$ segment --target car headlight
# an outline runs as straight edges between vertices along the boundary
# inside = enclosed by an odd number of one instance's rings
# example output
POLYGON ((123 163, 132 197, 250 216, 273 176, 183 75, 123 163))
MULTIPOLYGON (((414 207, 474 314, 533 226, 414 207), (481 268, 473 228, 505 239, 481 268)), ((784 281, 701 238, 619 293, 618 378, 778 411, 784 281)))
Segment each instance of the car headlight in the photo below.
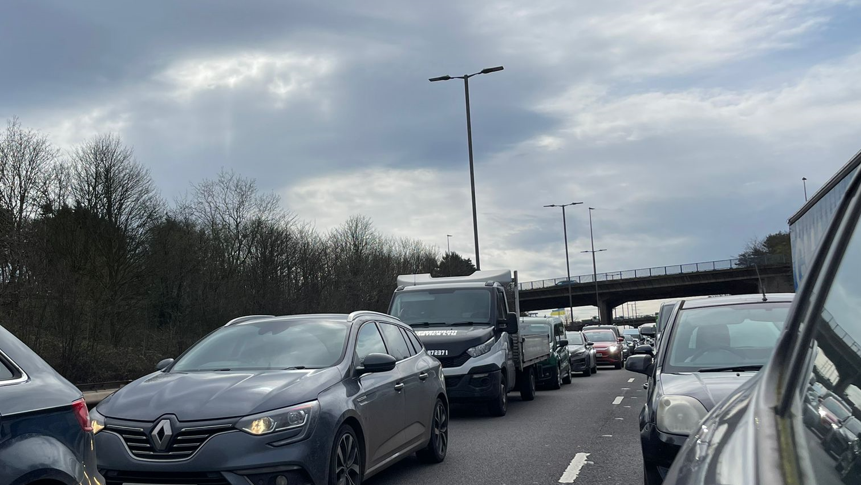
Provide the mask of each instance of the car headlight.
POLYGON ((92 429, 94 435, 97 434, 105 428, 105 417, 98 412, 95 407, 89 412, 89 418, 92 429))
POLYGON ((616 352, 618 350, 618 346, 616 345, 612 345, 607 349, 611 352, 616 352))
POLYGON ((660 397, 657 412, 656 425, 659 430, 668 433, 686 436, 697 430, 700 422, 707 414, 707 411, 700 401, 688 396, 672 395, 660 397))
POLYGON ((471 348, 467 350, 468 355, 474 358, 485 354, 489 352, 492 348, 495 342, 493 336, 489 340, 482 344, 471 348))
POLYGON ((247 433, 254 435, 264 435, 280 431, 301 428, 307 426, 315 418, 319 408, 319 405, 317 401, 310 402, 286 408, 271 411, 243 418, 236 425, 236 427, 247 433))

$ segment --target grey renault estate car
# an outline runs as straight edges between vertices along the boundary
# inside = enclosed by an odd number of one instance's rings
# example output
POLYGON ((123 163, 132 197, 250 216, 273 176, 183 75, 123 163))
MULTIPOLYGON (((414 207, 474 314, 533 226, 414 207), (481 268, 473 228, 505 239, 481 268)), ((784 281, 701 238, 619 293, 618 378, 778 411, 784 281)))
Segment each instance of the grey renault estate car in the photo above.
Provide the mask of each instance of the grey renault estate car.
POLYGON ((421 461, 439 463, 445 458, 448 444, 448 403, 440 362, 426 353, 413 331, 395 318, 374 312, 355 312, 349 315, 329 314, 282 317, 264 316, 241 317, 209 334, 176 359, 159 362, 161 370, 132 382, 99 404, 90 414, 97 431, 98 465, 108 485, 135 484, 281 485, 322 484, 356 485, 415 451, 421 461))
POLYGON ((48 364, 8 331, 0 326, 0 484, 23 485, 35 484, 68 485, 104 485, 104 480, 97 470, 91 425, 87 415, 87 408, 81 392, 51 368, 48 364))

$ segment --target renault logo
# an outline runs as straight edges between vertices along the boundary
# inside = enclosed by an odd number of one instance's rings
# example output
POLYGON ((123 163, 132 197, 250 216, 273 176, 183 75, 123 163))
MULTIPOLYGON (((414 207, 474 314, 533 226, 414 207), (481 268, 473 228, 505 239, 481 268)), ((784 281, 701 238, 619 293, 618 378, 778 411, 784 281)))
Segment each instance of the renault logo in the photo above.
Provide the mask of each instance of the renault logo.
POLYGON ((154 446, 156 451, 165 451, 173 434, 170 421, 166 419, 164 419, 155 426, 150 434, 153 440, 154 446))

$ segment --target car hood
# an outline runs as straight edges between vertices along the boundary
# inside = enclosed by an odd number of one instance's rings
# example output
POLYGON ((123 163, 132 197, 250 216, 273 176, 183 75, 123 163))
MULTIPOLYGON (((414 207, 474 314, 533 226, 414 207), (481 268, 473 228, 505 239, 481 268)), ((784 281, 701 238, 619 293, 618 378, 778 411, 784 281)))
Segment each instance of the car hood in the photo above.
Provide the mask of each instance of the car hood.
POLYGON ((711 410, 717 404, 756 374, 756 372, 728 372, 699 373, 662 374, 660 379, 662 388, 662 395, 683 395, 692 397, 700 401, 707 410, 711 410))
POLYGON ((103 401, 98 407, 98 412, 107 417, 128 420, 152 421, 166 414, 171 414, 181 421, 209 420, 245 416, 315 400, 318 394, 341 379, 339 368, 332 368, 308 370, 238 372, 158 372, 139 379, 127 385, 103 401))
POLYGON ((457 326, 453 327, 414 327, 415 332, 425 346, 428 350, 445 351, 447 354, 434 354, 437 355, 445 355, 451 357, 458 356, 462 354, 468 349, 484 343, 494 336, 494 330, 492 326, 457 326))
POLYGON ((583 345, 570 345, 567 347, 570 354, 574 354, 583 353, 587 352, 589 350, 583 345))

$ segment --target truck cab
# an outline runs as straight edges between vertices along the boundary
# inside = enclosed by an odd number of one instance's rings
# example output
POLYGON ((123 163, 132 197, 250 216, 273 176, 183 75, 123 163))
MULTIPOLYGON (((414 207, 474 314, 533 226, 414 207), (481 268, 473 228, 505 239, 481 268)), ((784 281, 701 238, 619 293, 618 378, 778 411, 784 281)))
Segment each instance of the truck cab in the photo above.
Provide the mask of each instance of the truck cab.
POLYGON ((434 278, 427 274, 400 276, 388 312, 412 327, 425 346, 428 353, 440 361, 444 370, 448 396, 451 402, 470 403, 487 406, 492 415, 500 416, 505 414, 507 407, 507 393, 519 385, 522 394, 527 401, 534 398, 536 376, 532 366, 550 353, 545 339, 537 336, 519 336, 517 315, 509 306, 509 286, 513 281, 510 271, 477 271, 473 275, 464 277, 434 278))

